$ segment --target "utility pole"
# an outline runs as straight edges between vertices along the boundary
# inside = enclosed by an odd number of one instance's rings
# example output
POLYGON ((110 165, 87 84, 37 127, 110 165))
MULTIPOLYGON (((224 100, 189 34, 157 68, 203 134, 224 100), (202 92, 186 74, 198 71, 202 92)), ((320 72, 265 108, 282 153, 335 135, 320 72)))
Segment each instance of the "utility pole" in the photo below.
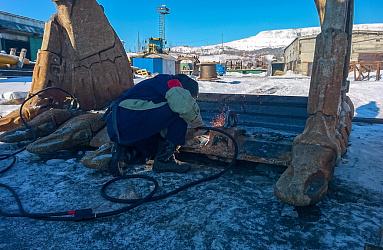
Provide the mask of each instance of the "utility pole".
POLYGON ((222 52, 224 48, 224 35, 222 32, 221 36, 222 46, 222 52))
POLYGON ((138 32, 137 41, 137 52, 140 52, 141 48, 140 37, 140 32, 138 32))

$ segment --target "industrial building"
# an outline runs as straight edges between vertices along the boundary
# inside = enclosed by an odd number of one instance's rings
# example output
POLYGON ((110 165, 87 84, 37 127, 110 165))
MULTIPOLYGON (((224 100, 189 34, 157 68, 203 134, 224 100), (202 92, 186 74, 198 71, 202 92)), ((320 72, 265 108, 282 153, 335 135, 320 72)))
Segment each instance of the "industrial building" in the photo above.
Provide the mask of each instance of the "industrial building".
MULTIPOLYGON (((316 40, 316 36, 308 36, 304 37, 298 37, 285 49, 284 54, 285 65, 285 70, 290 70, 297 74, 301 74, 310 76, 312 71, 315 49, 316 40)), ((359 30, 353 31, 353 37, 351 61, 356 62, 363 61, 367 57, 371 57, 375 54, 383 53, 383 31, 359 30)))
POLYGON ((38 51, 41 47, 44 30, 45 23, 42 21, 20 16, 5 12, 0 11, 0 51, 4 51, 9 54, 11 48, 16 48, 18 54, 23 48, 27 49, 27 58, 33 61, 36 61, 38 51))

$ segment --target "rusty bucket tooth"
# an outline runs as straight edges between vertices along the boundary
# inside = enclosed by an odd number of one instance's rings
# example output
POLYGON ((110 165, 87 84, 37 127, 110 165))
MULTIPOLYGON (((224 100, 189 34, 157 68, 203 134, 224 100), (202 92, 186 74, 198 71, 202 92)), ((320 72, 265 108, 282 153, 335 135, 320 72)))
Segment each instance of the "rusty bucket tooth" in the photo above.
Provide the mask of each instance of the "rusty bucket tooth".
POLYGON ((106 144, 101 146, 101 147, 94 151, 89 152, 81 159, 81 163, 85 166, 89 168, 101 171, 105 171, 108 170, 112 157, 112 143, 108 143, 106 144))
POLYGON ((4 133, 0 135, 0 141, 7 143, 13 143, 25 141, 29 141, 40 137, 46 136, 54 132, 58 127, 75 115, 72 111, 59 109, 51 109, 37 116, 31 121, 28 124, 31 129, 23 127, 13 130, 4 133))
POLYGON ((83 147, 90 147, 90 143, 93 137, 105 126, 105 122, 101 119, 103 114, 95 114, 91 113, 78 116, 71 119, 64 124, 57 130, 53 133, 36 141, 28 146, 27 149, 29 152, 42 155, 47 154, 52 154, 58 151, 63 150, 72 150, 83 147))

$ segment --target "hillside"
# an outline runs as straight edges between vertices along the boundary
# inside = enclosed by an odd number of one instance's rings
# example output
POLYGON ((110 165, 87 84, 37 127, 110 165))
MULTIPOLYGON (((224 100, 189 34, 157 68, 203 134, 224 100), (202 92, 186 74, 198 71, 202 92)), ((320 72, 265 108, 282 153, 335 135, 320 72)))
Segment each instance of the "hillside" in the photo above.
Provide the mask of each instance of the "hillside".
MULTIPOLYGON (((320 27, 314 27, 310 28, 290 29, 263 31, 255 36, 225 43, 221 44, 197 47, 182 46, 174 47, 170 50, 174 53, 196 54, 202 57, 202 61, 207 55, 209 59, 214 58, 218 60, 219 58, 226 59, 246 58, 256 56, 260 54, 276 53, 277 56, 281 56, 283 49, 294 41, 297 37, 304 36, 318 35, 320 32, 320 27)), ((383 23, 379 23, 377 24, 362 24, 354 26, 354 30, 374 30, 383 31, 383 23)))

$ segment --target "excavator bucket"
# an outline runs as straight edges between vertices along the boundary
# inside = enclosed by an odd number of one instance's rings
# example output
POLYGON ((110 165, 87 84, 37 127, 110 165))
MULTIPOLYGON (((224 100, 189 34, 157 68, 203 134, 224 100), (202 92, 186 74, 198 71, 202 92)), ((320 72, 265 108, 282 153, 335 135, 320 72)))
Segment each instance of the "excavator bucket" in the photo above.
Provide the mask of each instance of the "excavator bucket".
MULTIPOLYGON (((308 97, 302 97, 255 95, 221 94, 209 94, 205 93, 200 95, 198 100, 202 116, 206 125, 223 128, 235 137, 239 145, 239 160, 285 166, 289 166, 291 162, 291 154, 293 141, 296 136, 303 132, 307 117, 307 107, 308 97)), ((207 142, 202 139, 189 142, 182 150, 186 152, 202 154, 206 155, 212 158, 219 159, 226 155, 230 159, 230 152, 226 152, 229 147, 224 143, 230 143, 219 135, 213 133, 209 135, 209 146, 201 146, 207 142)))

